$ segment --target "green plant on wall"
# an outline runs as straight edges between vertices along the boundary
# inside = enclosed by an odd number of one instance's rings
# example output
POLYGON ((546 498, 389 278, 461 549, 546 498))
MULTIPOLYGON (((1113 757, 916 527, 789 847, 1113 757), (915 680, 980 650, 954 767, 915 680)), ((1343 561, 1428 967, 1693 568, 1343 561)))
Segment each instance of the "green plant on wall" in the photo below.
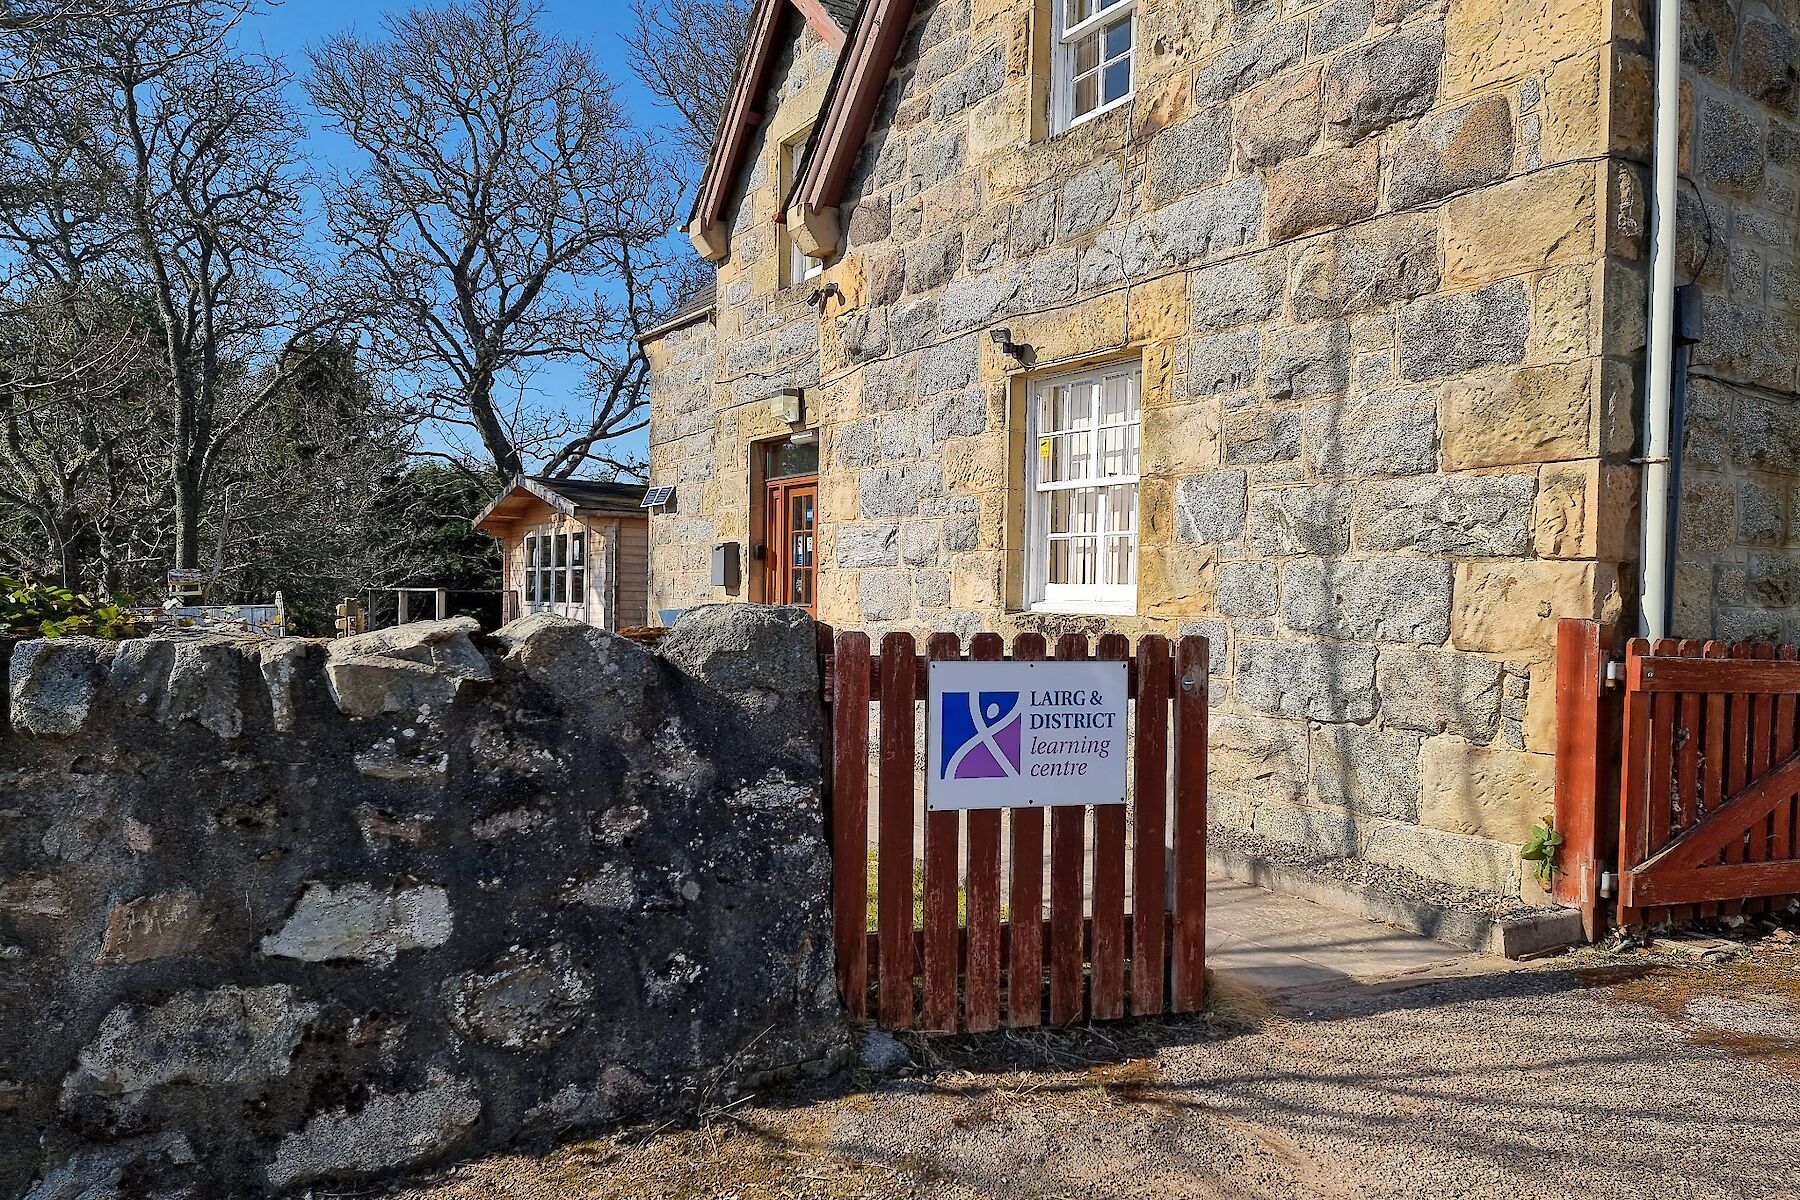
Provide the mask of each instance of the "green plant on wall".
POLYGON ((1547 815, 1530 830, 1530 837, 1520 851, 1521 859, 1533 863, 1536 877, 1541 885, 1548 888, 1552 880, 1556 850, 1565 840, 1562 834, 1555 829, 1552 816, 1547 815))
POLYGON ((55 585, 27 583, 0 575, 0 629, 13 634, 38 635, 50 638, 74 635, 86 635, 116 640, 142 635, 149 624, 146 618, 120 603, 100 600, 55 585))

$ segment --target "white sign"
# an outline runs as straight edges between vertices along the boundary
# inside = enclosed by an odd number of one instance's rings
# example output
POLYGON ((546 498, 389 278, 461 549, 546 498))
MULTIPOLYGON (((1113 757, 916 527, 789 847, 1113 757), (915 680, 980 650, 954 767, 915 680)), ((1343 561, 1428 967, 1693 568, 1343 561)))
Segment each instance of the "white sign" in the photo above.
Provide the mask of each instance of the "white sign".
POLYGON ((1126 788, 1128 673, 1124 662, 930 662, 928 680, 927 808, 931 811, 1125 803, 1126 788))

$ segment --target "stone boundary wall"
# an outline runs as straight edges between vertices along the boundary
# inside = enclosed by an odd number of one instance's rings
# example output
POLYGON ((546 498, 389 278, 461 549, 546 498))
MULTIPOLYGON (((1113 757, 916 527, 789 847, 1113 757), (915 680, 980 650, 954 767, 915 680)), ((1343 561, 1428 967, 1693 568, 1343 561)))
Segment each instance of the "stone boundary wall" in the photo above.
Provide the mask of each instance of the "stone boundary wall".
POLYGON ((63 1200, 115 1197, 231 1197, 349 1186, 510 1144, 692 1105, 768 1072, 839 1060, 848 1044, 831 957, 828 848, 822 824, 822 716, 813 624, 793 611, 720 606, 691 612, 656 651, 557 617, 529 617, 483 639, 471 620, 421 624, 336 642, 203 637, 110 643, 87 639, 21 642, 11 652, 10 735, 0 737, 0 1196, 63 1200))

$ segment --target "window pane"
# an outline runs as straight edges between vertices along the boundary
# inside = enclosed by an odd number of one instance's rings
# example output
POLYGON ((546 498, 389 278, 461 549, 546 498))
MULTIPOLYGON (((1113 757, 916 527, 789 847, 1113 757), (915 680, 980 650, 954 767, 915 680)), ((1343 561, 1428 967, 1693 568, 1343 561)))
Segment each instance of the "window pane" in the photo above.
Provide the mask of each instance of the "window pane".
POLYGON ((558 533, 555 539, 554 551, 555 557, 552 565, 560 567, 568 564, 568 535, 564 533, 558 533))
POLYGON ((585 572, 578 569, 570 572, 570 602, 578 604, 585 602, 586 596, 585 572))
POLYGON ((553 582, 553 590, 552 603, 567 603, 567 574, 564 570, 550 572, 553 582))
POLYGON ((1089 75, 1077 81, 1075 88, 1072 114, 1078 117, 1086 114, 1098 107, 1098 91, 1097 76, 1089 75))
POLYGON ((1064 28, 1072 28, 1092 16, 1094 0, 1066 0, 1064 28))
POLYGON ((1101 32, 1095 32, 1080 39, 1075 46, 1074 69, 1076 76, 1082 76, 1097 69, 1101 63, 1101 32))
POLYGON ((1092 533, 1098 530, 1098 491, 1086 489, 1073 489, 1050 493, 1050 534, 1092 533))
POLYGON ((819 445, 817 440, 804 446, 785 441, 768 448, 765 452, 764 465, 765 478, 772 480, 817 473, 819 464, 819 445))
POLYGON ((1120 533, 1134 531, 1136 521, 1136 486, 1124 485, 1106 489, 1106 514, 1105 527, 1108 532, 1120 533))
POLYGON ((1108 60, 1115 59, 1129 51, 1132 46, 1132 18, 1127 16, 1123 19, 1114 23, 1105 29, 1103 34, 1104 44, 1104 57, 1108 60))
POLYGON ((1115 373, 1105 384, 1100 395, 1100 424, 1105 425, 1120 425, 1121 421, 1130 421, 1130 377, 1115 373))
POLYGON ((1101 478, 1133 475, 1137 473, 1139 427, 1134 425, 1103 428, 1100 433, 1100 459, 1094 478, 1101 478))
POLYGON ((1052 390, 1047 432, 1060 432, 1091 423, 1095 386, 1090 380, 1068 385, 1059 385, 1052 390))
POLYGON ((538 540, 535 535, 527 535, 524 544, 524 565, 528 570, 536 565, 536 560, 538 540))
POLYGON ((526 602, 533 604, 538 601, 537 573, 535 569, 527 569, 524 573, 524 594, 526 602))
POLYGON ((1039 457, 1043 472, 1042 483, 1057 483, 1081 480, 1089 477, 1093 434, 1086 432, 1058 436, 1048 439, 1050 451, 1048 458, 1039 457))
POLYGON ((586 540, 584 533, 577 532, 570 535, 570 567, 584 567, 586 562, 585 551, 586 540))
POLYGON ((1052 541, 1050 545, 1049 584, 1065 586, 1091 585, 1097 582, 1098 549, 1096 537, 1052 541))
POLYGON ((1106 583, 1117 586, 1135 584, 1135 539, 1127 537, 1107 538, 1106 583))
POLYGON ((1109 103, 1122 98, 1129 93, 1131 84, 1131 59, 1127 57, 1107 67, 1104 74, 1104 86, 1102 94, 1102 103, 1109 103))

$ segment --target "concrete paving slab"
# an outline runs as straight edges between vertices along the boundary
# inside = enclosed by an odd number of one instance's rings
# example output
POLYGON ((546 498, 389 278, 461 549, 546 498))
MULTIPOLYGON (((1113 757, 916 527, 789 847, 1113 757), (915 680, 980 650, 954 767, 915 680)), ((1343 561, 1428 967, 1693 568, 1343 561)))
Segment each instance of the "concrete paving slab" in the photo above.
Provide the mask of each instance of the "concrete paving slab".
POLYGON ((1461 950, 1375 922, 1350 917, 1306 900, 1277 894, 1215 874, 1209 877, 1208 930, 1208 963, 1216 971, 1264 991, 1280 991, 1342 981, 1371 981, 1422 971, 1456 966, 1488 956, 1461 950))

